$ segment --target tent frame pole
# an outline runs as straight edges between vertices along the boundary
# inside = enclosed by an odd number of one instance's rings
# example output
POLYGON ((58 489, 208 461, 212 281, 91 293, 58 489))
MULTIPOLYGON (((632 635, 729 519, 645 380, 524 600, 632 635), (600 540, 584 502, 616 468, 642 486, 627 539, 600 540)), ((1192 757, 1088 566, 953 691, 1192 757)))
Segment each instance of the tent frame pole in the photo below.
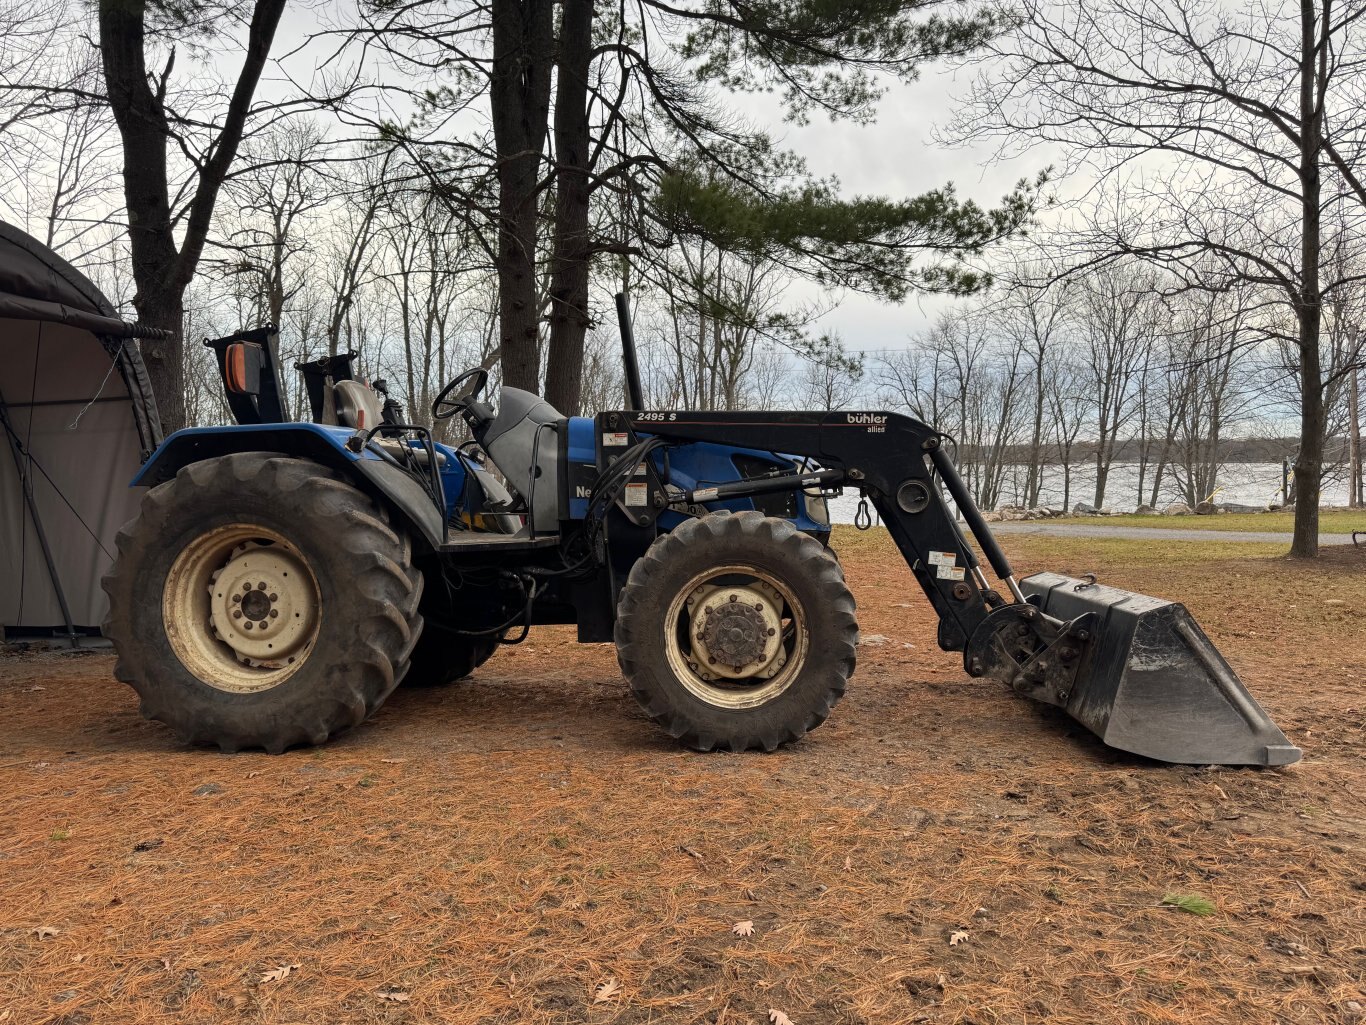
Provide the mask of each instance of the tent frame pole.
POLYGON ((9 417, 7 404, 0 394, 0 426, 4 429, 19 478, 26 505, 47 566, 49 577, 66 624, 68 640, 72 648, 79 647, 79 639, 64 591, 61 584, 47 536, 39 516, 30 475, 27 470, 23 453, 23 449, 9 417))

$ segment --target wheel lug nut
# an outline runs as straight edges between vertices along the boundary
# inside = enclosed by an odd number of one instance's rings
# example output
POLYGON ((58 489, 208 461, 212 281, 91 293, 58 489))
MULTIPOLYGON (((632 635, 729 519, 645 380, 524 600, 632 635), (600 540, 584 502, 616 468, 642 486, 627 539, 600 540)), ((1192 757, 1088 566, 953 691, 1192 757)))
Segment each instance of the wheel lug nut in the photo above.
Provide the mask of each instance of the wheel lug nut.
POLYGON ((273 592, 268 595, 269 601, 273 603, 278 601, 278 594, 273 592))
POLYGON ((244 628, 248 631, 254 630, 254 625, 252 621, 249 620, 244 624, 244 628))
POLYGON ((242 619, 242 613, 240 609, 233 610, 233 618, 238 619, 242 619))
POLYGON ((257 589, 264 591, 266 590, 267 586, 265 582, 261 582, 257 584, 257 589))
POLYGON ((738 594, 732 594, 728 596, 731 603, 734 603, 738 601, 738 594))
POLYGON ((232 601, 235 603, 240 603, 241 599, 241 595, 233 594, 232 597, 232 601))
POLYGON ((269 612, 269 617, 273 619, 278 617, 279 613, 277 609, 271 609, 269 612))
POLYGON ((754 606, 756 610, 761 611, 763 610, 763 605, 761 602, 757 602, 754 606))
POLYGON ((777 633, 775 628, 769 628, 767 632, 768 636, 773 636, 777 633))

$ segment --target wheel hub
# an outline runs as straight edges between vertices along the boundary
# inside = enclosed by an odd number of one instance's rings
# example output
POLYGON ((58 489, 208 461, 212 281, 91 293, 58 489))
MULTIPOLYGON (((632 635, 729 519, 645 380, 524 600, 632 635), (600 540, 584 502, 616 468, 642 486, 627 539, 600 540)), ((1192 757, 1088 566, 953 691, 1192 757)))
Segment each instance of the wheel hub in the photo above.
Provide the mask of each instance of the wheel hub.
POLYGON ((229 647, 242 663, 265 668, 281 668, 293 662, 311 643, 317 620, 317 605, 305 566, 296 554, 282 546, 247 543, 235 548, 226 564, 214 574, 209 586, 211 620, 215 636, 229 647))
POLYGON ((781 597, 775 589, 760 580, 741 585, 727 586, 703 585, 688 598, 692 619, 690 631, 694 655, 698 658, 697 670, 705 679, 717 676, 733 679, 771 677, 784 664, 781 630, 781 597))

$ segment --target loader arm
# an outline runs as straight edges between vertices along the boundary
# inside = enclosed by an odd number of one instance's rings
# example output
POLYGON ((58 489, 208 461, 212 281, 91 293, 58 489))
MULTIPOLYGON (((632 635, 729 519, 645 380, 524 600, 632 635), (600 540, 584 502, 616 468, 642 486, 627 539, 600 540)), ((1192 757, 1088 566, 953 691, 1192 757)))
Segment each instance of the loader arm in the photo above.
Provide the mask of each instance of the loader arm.
MULTIPOLYGON (((602 449, 649 435, 675 445, 706 442, 812 457, 826 472, 794 475, 789 487, 841 485, 856 488, 872 503, 939 618, 938 646, 961 653, 969 675, 996 678, 1027 697, 1064 708, 1113 746, 1162 760, 1184 763, 1282 765, 1301 756, 1242 686, 1233 670, 1180 604, 1047 573, 1019 582, 944 447, 945 435, 915 418, 887 412, 744 412, 618 411, 598 415, 602 449), (993 589, 944 496, 946 490, 1005 592, 993 589)), ((719 489, 698 489, 687 498, 698 503, 717 496, 719 489)), ((735 481, 722 498, 745 485, 735 481)), ((772 480, 752 485, 773 489, 772 480)))

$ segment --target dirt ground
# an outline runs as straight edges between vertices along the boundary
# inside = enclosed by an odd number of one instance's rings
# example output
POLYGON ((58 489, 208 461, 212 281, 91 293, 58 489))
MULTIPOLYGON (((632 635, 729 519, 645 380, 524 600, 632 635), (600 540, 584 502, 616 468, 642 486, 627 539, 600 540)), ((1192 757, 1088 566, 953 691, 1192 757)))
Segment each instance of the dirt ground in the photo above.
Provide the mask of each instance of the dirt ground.
POLYGON ((1290 564, 1263 546, 1005 539, 1020 567, 1099 572, 1109 583, 1184 599, 1279 724, 1306 751, 1303 764, 1277 771, 1170 768, 1106 749, 1064 716, 965 676, 958 661, 934 647, 930 612, 882 532, 838 535, 866 641, 848 696, 825 727, 773 756, 680 752, 636 710, 608 647, 572 647, 566 631, 545 631, 500 654, 471 681, 440 690, 399 692, 370 723, 325 748, 272 756, 184 750, 161 726, 140 721, 132 692, 112 680, 109 656, 0 656, 0 1023, 620 1023, 762 1023, 776 1010, 798 1025, 940 1023, 1363 1022, 1366 1012, 1366 552, 1337 550, 1316 566, 1290 564), (1161 904, 1166 895, 1196 895, 1214 906, 1203 917, 1161 904))

